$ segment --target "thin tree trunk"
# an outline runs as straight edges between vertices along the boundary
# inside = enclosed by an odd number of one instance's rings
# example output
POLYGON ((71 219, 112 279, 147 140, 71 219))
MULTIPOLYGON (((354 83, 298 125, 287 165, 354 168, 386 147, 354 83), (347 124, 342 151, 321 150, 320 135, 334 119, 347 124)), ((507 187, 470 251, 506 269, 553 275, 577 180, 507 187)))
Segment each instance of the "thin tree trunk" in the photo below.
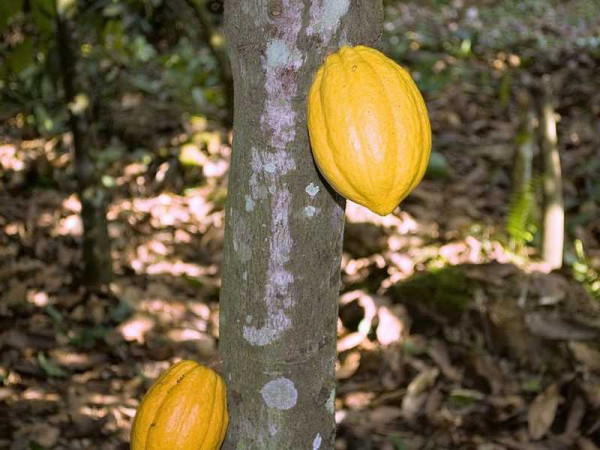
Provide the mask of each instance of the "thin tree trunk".
POLYGON ((335 429, 334 414, 337 304, 345 202, 329 188, 318 175, 310 150, 306 121, 306 103, 307 93, 315 73, 327 54, 344 44, 373 44, 381 33, 382 9, 381 0, 228 0, 225 5, 226 32, 232 61, 235 91, 234 146, 226 211, 225 257, 222 284, 220 338, 231 420, 224 449, 333 449, 335 429))
POLYGON ((78 70, 77 33, 74 17, 74 6, 76 2, 63 6, 58 2, 56 18, 57 39, 65 98, 69 111, 69 124, 73 137, 75 173, 78 193, 82 207, 83 237, 83 284, 89 287, 97 287, 108 283, 112 277, 112 265, 106 215, 107 195, 100 185, 100 179, 93 155, 98 151, 95 131, 90 117, 92 105, 83 80, 83 74, 78 70))
POLYGON ((542 100, 540 119, 541 123, 541 148, 544 165, 544 181, 543 185, 544 193, 543 234, 542 259, 553 269, 562 268, 564 239, 564 205, 560 157, 558 147, 556 118, 552 99, 549 75, 546 75, 543 81, 544 92, 542 100))

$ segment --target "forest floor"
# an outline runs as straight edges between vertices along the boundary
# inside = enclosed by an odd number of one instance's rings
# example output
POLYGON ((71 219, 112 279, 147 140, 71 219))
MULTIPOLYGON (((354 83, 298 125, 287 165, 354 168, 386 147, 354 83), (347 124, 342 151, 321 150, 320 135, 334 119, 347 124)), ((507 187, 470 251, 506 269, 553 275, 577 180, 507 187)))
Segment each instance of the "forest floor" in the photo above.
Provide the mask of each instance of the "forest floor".
MULTIPOLYGON (((600 127, 600 42, 589 48, 586 32, 549 16, 526 14, 535 24, 519 19, 496 25, 502 34, 476 32, 495 19, 493 6, 482 12, 467 6, 433 10, 411 2, 387 11, 388 52, 410 66, 425 94, 433 126, 435 159, 425 180, 395 213, 382 219, 351 203, 347 207, 338 332, 337 449, 600 450, 600 299, 593 283, 600 269, 600 127), (554 79, 566 205, 566 267, 550 273, 538 257, 539 231, 523 246, 515 246, 506 225, 511 211, 511 181, 515 155, 528 102, 518 102, 530 92, 536 105, 535 85, 545 73, 554 79), (531 36, 552 36, 562 44, 547 43, 543 55, 531 36), (418 30, 395 43, 396 28, 418 30), (485 52, 475 53, 476 43, 492 38, 485 52), (515 42, 495 42, 510 36, 515 42)), ((176 135, 156 136, 156 148, 133 152, 110 161, 106 182, 113 196, 108 214, 116 278, 107 290, 90 293, 79 288, 81 231, 80 205, 74 193, 69 135, 27 140, 6 132, 0 147, 0 449, 128 449, 130 425, 141 397, 159 373, 176 358, 188 358, 218 366, 218 302, 227 170, 230 152, 229 131, 199 117, 187 118, 176 135)), ((528 209, 528 226, 536 226, 537 200, 528 209)), ((579 0, 572 9, 590 4, 579 0)))

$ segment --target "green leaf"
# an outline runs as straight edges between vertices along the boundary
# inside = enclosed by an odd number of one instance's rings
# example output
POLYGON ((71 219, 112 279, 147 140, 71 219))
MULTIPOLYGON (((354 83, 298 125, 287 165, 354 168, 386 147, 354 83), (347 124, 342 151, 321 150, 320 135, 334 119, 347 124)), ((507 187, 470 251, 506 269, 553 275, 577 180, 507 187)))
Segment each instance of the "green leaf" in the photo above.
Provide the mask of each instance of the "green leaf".
POLYGON ((50 305, 49 304, 46 308, 46 310, 47 314, 52 318, 54 322, 59 323, 63 322, 63 317, 61 313, 54 306, 50 305))
POLYGON ((533 240, 534 235, 538 228, 535 219, 534 214, 536 206, 536 197, 535 193, 540 181, 537 177, 531 180, 521 191, 513 193, 510 199, 509 204, 506 226, 506 230, 517 248, 519 248, 533 240))
POLYGON ((103 13, 104 17, 111 18, 119 16, 124 12, 124 5, 120 3, 113 3, 103 8, 103 13))
POLYGON ((511 92, 512 86, 512 76, 510 72, 506 72, 502 78, 499 89, 499 97, 500 103, 502 107, 506 107, 510 99, 511 92))
POLYGON ((404 440, 402 436, 398 434, 393 434, 389 436, 390 442, 394 445, 395 449, 396 450, 404 450, 406 449, 406 445, 404 440))
POLYGON ((442 154, 436 151, 432 151, 428 165, 426 173, 426 178, 431 179, 438 179, 445 180, 451 177, 451 171, 446 159, 442 154))
POLYGON ((49 36, 53 35, 53 21, 56 13, 54 0, 34 0, 32 3, 32 16, 37 29, 42 35, 49 36))
POLYGON ((27 36, 20 44, 13 48, 6 60, 8 66, 12 72, 19 74, 33 62, 34 52, 33 38, 27 36))
POLYGON ((123 322, 126 319, 132 314, 132 309, 125 301, 120 301, 118 305, 110 310, 109 314, 111 319, 116 322, 119 323, 123 322))
POLYGON ((57 365, 56 365, 46 358, 46 356, 42 353, 38 353, 37 358, 38 363, 42 369, 43 369, 47 376, 54 377, 67 377, 67 372, 63 369, 57 365))
POLYGON ((18 12, 22 11, 23 5, 23 0, 2 0, 0 3, 0 34, 3 33, 9 23, 12 16, 18 12))

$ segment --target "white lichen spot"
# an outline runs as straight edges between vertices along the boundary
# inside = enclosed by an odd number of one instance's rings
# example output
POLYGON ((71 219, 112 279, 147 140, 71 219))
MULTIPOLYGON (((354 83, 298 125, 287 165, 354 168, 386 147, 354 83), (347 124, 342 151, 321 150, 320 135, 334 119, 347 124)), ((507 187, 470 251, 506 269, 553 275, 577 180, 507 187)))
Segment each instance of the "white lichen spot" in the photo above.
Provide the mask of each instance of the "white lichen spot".
POLYGON ((272 195, 276 192, 274 184, 278 175, 285 175, 291 171, 296 169, 296 164, 293 158, 290 157, 285 150, 278 150, 274 152, 260 152, 256 147, 252 147, 251 151, 252 155, 251 159, 252 173, 250 180, 251 197, 253 200, 260 199, 265 199, 269 193, 272 195), (268 188, 265 184, 269 184, 268 188))
POLYGON ((330 0, 326 1, 324 0, 323 3, 324 13, 322 19, 324 29, 330 29, 337 28, 339 25, 341 20, 348 11, 350 4, 350 0, 330 0))
POLYGON ((335 396, 336 392, 334 387, 331 391, 329 396, 326 402, 326 406, 327 410, 330 414, 333 414, 335 410, 335 396))
POLYGON ((266 52, 267 58, 267 65, 272 68, 281 66, 286 64, 290 57, 290 52, 286 42, 280 39, 276 39, 268 44, 266 52))
POLYGON ((311 183, 305 188, 305 192, 312 198, 313 198, 319 193, 320 189, 320 188, 313 183, 311 183))
POLYGON ((265 324, 260 328, 252 326, 244 326, 243 333, 245 339, 251 344, 257 346, 265 346, 277 340, 285 330, 287 330, 291 325, 291 321, 287 316, 283 308, 274 309, 267 304, 267 316, 265 324))
POLYGON ((283 67, 297 60, 303 58, 298 48, 291 49, 285 41, 281 39, 276 39, 268 44, 266 52, 266 60, 267 66, 272 68, 283 67))
POLYGON ((293 382, 285 377, 280 377, 265 384, 260 392, 266 405, 271 408, 282 410, 287 410, 292 408, 297 404, 298 393, 293 382))
POLYGON ((322 441, 321 435, 318 432, 313 442, 313 450, 317 450, 321 447, 322 441))
POLYGON ((268 427, 269 429, 269 433, 271 437, 276 435, 278 430, 277 425, 273 423, 269 423, 268 427))
POLYGON ((308 35, 320 34, 325 44, 328 44, 338 29, 342 19, 349 10, 350 0, 321 0, 319 1, 313 1, 310 11, 310 23, 307 30, 308 35))
POLYGON ((304 215, 308 217, 313 217, 317 212, 317 208, 316 208, 312 206, 308 206, 303 209, 303 211, 304 215))
POLYGON ((246 318, 246 323, 251 323, 252 320, 252 316, 251 315, 247 315, 246 318))
POLYGON ((251 196, 250 195, 246 195, 245 198, 245 210, 248 212, 252 212, 254 209, 255 203, 251 196))
POLYGON ((265 171, 271 174, 276 172, 280 173, 284 175, 297 168, 296 167, 295 160, 284 150, 281 149, 274 152, 264 154, 264 163, 265 171))

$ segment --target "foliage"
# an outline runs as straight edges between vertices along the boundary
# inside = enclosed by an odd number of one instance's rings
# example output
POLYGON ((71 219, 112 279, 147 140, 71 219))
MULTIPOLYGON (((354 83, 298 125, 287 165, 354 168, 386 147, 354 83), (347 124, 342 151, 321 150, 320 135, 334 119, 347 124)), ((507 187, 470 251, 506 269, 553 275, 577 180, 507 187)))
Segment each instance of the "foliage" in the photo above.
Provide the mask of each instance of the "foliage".
POLYGON ((423 303, 452 315, 455 315, 467 309, 471 301, 471 288, 464 271, 459 267, 447 267, 416 275, 398 285, 395 289, 395 294, 400 298, 407 302, 415 304, 423 303))
MULTIPOLYGON (((160 0, 151 1, 131 0, 125 1, 91 0, 79 11, 80 55, 83 62, 82 67, 94 95, 94 102, 101 98, 119 102, 120 97, 137 93, 177 104, 184 112, 213 114, 225 104, 216 63, 199 37, 194 23, 189 21, 168 2, 160 0)), ((25 10, 21 1, 12 0, 2 3, 2 16, 6 23, 0 23, 0 31, 7 37, 0 45, 0 84, 10 89, 2 89, 0 116, 6 118, 18 113, 24 114, 26 126, 36 133, 47 135, 63 131, 67 115, 62 103, 53 22, 53 0, 34 0, 30 9, 25 10)), ((95 105, 104 109, 105 118, 99 124, 101 129, 110 132, 113 113, 105 109, 105 105, 95 105)))
POLYGON ((594 267, 588 257, 586 257, 582 240, 576 239, 574 243, 575 255, 575 259, 572 265, 575 279, 582 283, 590 294, 600 301, 600 271, 594 267))
POLYGON ((540 181, 539 177, 535 177, 519 191, 514 193, 509 201, 506 225, 506 229, 511 240, 511 247, 518 250, 524 245, 532 242, 535 234, 538 229, 539 213, 536 209, 537 205, 537 192, 540 185, 540 181))

